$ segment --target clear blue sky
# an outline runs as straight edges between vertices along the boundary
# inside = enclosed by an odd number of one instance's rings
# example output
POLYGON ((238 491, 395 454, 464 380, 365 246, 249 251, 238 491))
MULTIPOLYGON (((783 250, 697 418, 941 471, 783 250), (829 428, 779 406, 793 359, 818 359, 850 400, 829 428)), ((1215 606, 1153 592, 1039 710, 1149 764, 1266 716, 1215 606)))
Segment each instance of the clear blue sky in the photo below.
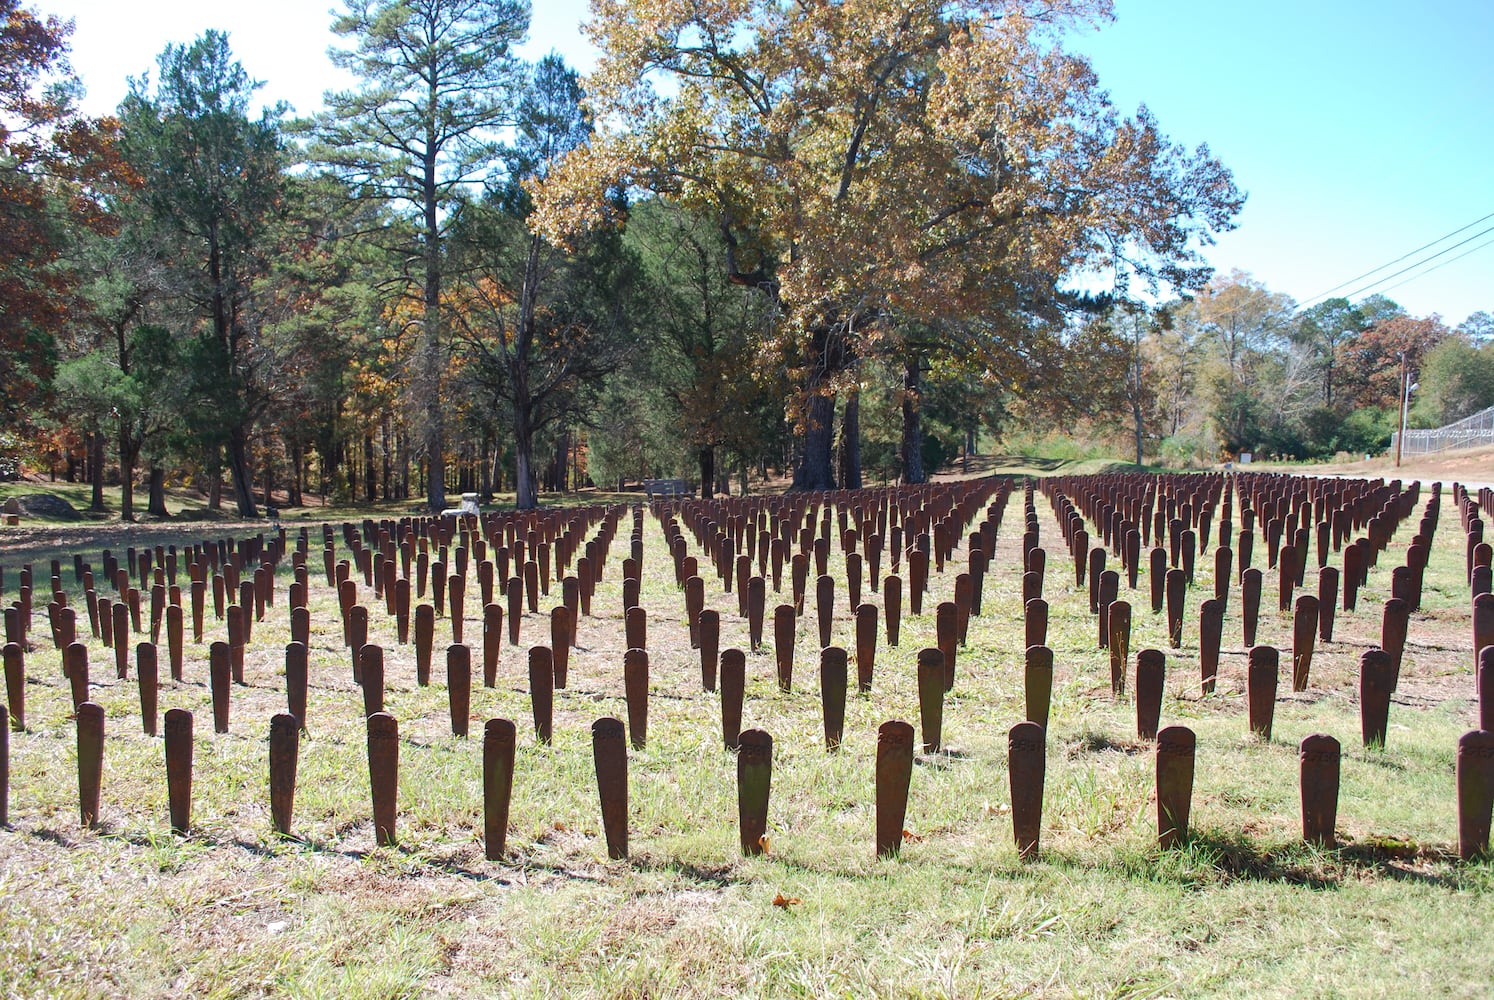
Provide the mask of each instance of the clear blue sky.
MULTIPOLYGON (((1237 228, 1206 254, 1221 272, 1238 268, 1302 302, 1494 212, 1494 0, 1444 0, 1424 6, 1373 0, 1261 0, 1239 5, 1197 0, 1116 0, 1116 22, 1069 39, 1068 46, 1091 56, 1100 79, 1123 112, 1147 103, 1168 135, 1191 146, 1205 141, 1250 196, 1237 228)), ((73 63, 89 91, 86 108, 97 115, 112 110, 125 92, 125 77, 154 69, 154 58, 167 42, 187 42, 212 26, 229 32, 235 53, 271 100, 288 100, 302 114, 317 109, 324 89, 344 85, 326 59, 331 15, 315 0, 269 0, 221 6, 194 0, 31 0, 35 9, 74 19, 73 63)), ((1494 218, 1337 292, 1383 291, 1418 316, 1436 312, 1454 326, 1474 310, 1494 310, 1494 222, 1494 218), (1371 283, 1486 229, 1491 231, 1396 279, 1371 283)), ((527 57, 556 50, 584 71, 593 57, 578 29, 588 10, 585 0, 542 0, 536 3, 527 57)))

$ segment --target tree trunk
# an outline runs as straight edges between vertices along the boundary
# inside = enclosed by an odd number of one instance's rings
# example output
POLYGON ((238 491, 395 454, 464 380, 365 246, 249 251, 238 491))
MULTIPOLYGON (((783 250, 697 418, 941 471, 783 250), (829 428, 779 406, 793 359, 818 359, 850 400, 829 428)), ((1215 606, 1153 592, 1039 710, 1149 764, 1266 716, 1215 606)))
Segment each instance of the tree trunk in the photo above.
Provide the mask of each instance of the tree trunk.
POLYGON ((840 484, 842 489, 859 489, 863 487, 859 425, 859 388, 854 386, 848 392, 843 413, 840 450, 840 484))
POLYGON ((227 449, 228 453, 229 469, 234 491, 234 496, 240 518, 258 518, 258 512, 253 493, 253 489, 248 460, 247 427, 236 426, 230 431, 227 449))
POLYGON ((1141 465, 1143 460, 1143 447, 1144 435, 1142 406, 1139 398, 1134 398, 1133 403, 1134 434, 1135 454, 1135 464, 1141 465))
POLYGON ((423 192, 424 264, 425 273, 422 333, 418 371, 419 387, 426 418, 424 440, 428 472, 426 487, 427 505, 432 514, 446 509, 444 447, 444 418, 441 406, 442 396, 441 388, 444 365, 440 319, 441 286, 442 282, 438 208, 439 190, 436 177, 437 151, 434 145, 427 144, 424 160, 423 192))
POLYGON ((903 426, 900 453, 902 468, 902 481, 903 485, 920 484, 927 481, 922 461, 921 400, 919 359, 915 356, 905 361, 902 401, 903 426))
POLYGON ((119 442, 119 471, 121 483, 121 501, 120 516, 122 521, 134 521, 133 500, 133 484, 134 468, 138 447, 130 434, 126 417, 120 419, 119 442))
POLYGON ((292 465, 292 472, 288 487, 287 507, 298 508, 303 506, 304 467, 305 461, 303 444, 298 440, 291 445, 290 452, 290 458, 292 465))
POLYGON ((262 481, 263 485, 263 503, 268 508, 274 506, 273 494, 275 485, 274 474, 274 464, 269 440, 264 440, 262 449, 263 457, 262 481))
POLYGON ((698 460, 700 479, 700 498, 709 499, 714 495, 715 481, 715 454, 713 445, 707 444, 701 447, 698 452, 698 460))
POLYGON ((527 390, 527 379, 521 388, 516 387, 513 430, 514 434, 516 508, 522 510, 537 509, 537 487, 533 462, 533 435, 527 390))
POLYGON ((104 446, 103 433, 95 432, 90 435, 90 468, 92 488, 90 511, 98 513, 104 512, 104 446))
POLYGON ((363 437, 363 455, 364 493, 366 501, 372 503, 377 499, 377 476, 376 471, 373 435, 371 431, 365 430, 363 437))
POLYGON ((382 416, 380 424, 381 474, 382 498, 386 501, 393 499, 392 494, 391 458, 393 449, 391 439, 388 412, 382 416))
POLYGON ((166 505, 164 493, 164 482, 165 470, 159 465, 152 463, 149 469, 148 478, 148 513, 155 516, 164 517, 171 517, 166 505))
POLYGON ((806 428, 803 438, 803 454, 795 472, 792 489, 812 491, 835 489, 835 483, 832 471, 832 459, 834 396, 815 391, 810 396, 807 409, 806 428))
POLYGON ((537 489, 532 467, 532 444, 527 427, 521 434, 516 427, 515 440, 515 475, 516 509, 529 510, 537 508, 537 489))

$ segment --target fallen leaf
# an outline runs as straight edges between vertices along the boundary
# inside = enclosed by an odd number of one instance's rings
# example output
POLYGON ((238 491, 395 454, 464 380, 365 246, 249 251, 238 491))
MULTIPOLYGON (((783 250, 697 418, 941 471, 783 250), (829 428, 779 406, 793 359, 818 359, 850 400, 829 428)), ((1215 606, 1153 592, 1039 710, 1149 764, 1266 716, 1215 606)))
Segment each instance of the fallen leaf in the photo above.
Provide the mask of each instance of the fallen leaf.
POLYGON ((786 897, 780 893, 775 895, 773 902, 774 906, 785 908, 802 904, 802 899, 795 897, 786 897))

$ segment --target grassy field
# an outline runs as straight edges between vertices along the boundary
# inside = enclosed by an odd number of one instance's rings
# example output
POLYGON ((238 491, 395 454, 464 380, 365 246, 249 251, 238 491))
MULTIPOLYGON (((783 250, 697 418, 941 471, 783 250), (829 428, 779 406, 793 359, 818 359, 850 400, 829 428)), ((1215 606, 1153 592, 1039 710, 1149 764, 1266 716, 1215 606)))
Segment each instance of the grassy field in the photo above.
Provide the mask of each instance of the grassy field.
MULTIPOLYGON (((848 698, 845 746, 827 754, 821 727, 813 595, 799 624, 793 692, 777 690, 771 642, 749 656, 744 724, 775 737, 768 856, 744 860, 738 847, 734 756, 721 747, 719 697, 704 692, 659 522, 645 521, 642 603, 648 610, 652 693, 647 748, 629 753, 631 860, 606 860, 588 730, 600 716, 624 717, 621 570, 627 517, 556 703, 554 745, 533 739, 524 648, 548 641, 548 600, 523 620, 519 648, 504 646, 496 688, 473 687, 472 739, 452 737, 440 655, 429 688, 415 685, 413 648, 397 645, 392 622, 375 612, 370 640, 386 647, 387 708, 401 723, 398 847, 374 846, 361 700, 313 539, 311 685, 292 840, 274 836, 268 812, 267 739, 270 715, 283 710, 289 560, 281 567, 275 609, 255 628, 228 735, 213 735, 206 646, 189 646, 184 682, 163 681, 159 706, 195 712, 194 832, 182 839, 169 833, 162 740, 142 735, 135 679, 115 680, 111 652, 92 641, 93 698, 108 712, 101 826, 79 825, 70 689, 49 640, 28 656, 27 732, 11 734, 10 827, 0 834, 0 995, 36 997, 776 996, 1487 996, 1494 972, 1487 936, 1494 900, 1494 867, 1456 861, 1454 745, 1476 723, 1469 606, 1456 513, 1445 496, 1421 611, 1414 615, 1386 749, 1359 745, 1358 654, 1377 642, 1392 567, 1401 563, 1421 505, 1373 571, 1355 614, 1339 614, 1334 643, 1320 644, 1308 692, 1294 695, 1283 679, 1270 743, 1247 733, 1238 585, 1231 590, 1218 692, 1198 694, 1197 604, 1212 593, 1211 558, 1200 558, 1182 650, 1170 650, 1162 724, 1185 723, 1199 734, 1190 842, 1178 851, 1157 849, 1153 746, 1136 738, 1135 702, 1110 696, 1108 663, 1047 502, 1038 497, 1055 668, 1040 859, 1020 862, 1013 841, 1005 738, 1022 716, 1021 490, 1013 494, 944 718, 944 752, 917 759, 900 859, 874 857, 872 788, 877 725, 891 718, 919 724, 914 654, 934 642, 934 605, 951 597, 956 569, 934 577, 922 617, 904 618, 899 648, 879 647, 873 693, 848 698), (1335 735, 1344 746, 1336 851, 1301 844, 1296 743, 1314 731, 1335 735), (481 721, 513 718, 520 736, 506 860, 486 862, 482 844, 481 721)), ((148 540, 220 537, 228 526, 3 529, 5 605, 14 599, 18 564, 62 558, 69 590, 71 554, 148 540)), ((1167 648, 1165 621, 1150 613, 1145 571, 1134 594, 1133 650, 1167 648)), ((722 647, 747 647, 747 624, 711 576, 706 601, 722 613, 722 647)), ((1291 626, 1268 585, 1259 641, 1290 648, 1291 626)), ((840 589, 833 642, 853 649, 853 617, 840 589)), ((480 611, 468 596, 467 642, 480 641, 480 611)), ((45 609, 39 607, 33 637, 45 639, 45 609)))

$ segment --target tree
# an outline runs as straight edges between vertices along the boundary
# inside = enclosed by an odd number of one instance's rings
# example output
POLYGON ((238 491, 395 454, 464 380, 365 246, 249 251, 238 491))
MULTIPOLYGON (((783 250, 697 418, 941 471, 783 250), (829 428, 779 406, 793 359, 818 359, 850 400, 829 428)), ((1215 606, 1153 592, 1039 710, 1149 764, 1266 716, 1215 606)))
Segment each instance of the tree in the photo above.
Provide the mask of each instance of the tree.
POLYGON ((683 446, 693 453, 702 497, 712 496, 718 475, 718 451, 729 450, 744 460, 761 447, 765 384, 772 383, 772 373, 753 372, 752 336, 766 322, 760 298, 728 282, 721 243, 708 220, 659 199, 650 199, 630 209, 626 241, 638 253, 649 280, 648 310, 639 325, 648 345, 636 383, 656 386, 664 398, 668 412, 660 417, 672 425, 683 446))
POLYGON ((442 385, 448 350, 443 328, 442 301, 445 243, 455 202, 492 167, 498 130, 514 123, 516 99, 524 77, 512 50, 527 34, 530 8, 527 0, 350 0, 332 26, 338 35, 356 40, 354 50, 332 49, 333 63, 357 76, 361 89, 325 94, 328 110, 315 121, 313 157, 337 170, 368 197, 408 206, 420 269, 413 281, 420 305, 420 336, 410 402, 421 418, 421 436, 427 464, 427 503, 437 513, 445 507, 445 444, 442 385))
POLYGON ((1362 312, 1350 304, 1348 300, 1340 297, 1328 299, 1309 308, 1300 315, 1297 326, 1291 334, 1293 340, 1307 348, 1322 377, 1322 400, 1324 407, 1331 410, 1334 405, 1334 373, 1339 345, 1362 328, 1364 324, 1362 312))
POLYGON ((477 356, 478 377, 493 395, 509 404, 515 457, 516 504, 522 510, 537 506, 536 436, 545 426, 567 417, 582 417, 592 409, 585 404, 627 351, 628 316, 637 277, 614 231, 580 241, 569 252, 524 227, 533 203, 521 182, 542 177, 556 158, 583 141, 587 130, 580 108, 580 89, 575 73, 553 54, 539 61, 519 106, 515 142, 506 152, 507 169, 503 182, 492 187, 483 202, 465 208, 457 240, 463 265, 456 320, 462 341, 477 356))
POLYGON ((1427 352, 1419 380, 1420 386, 1413 411, 1414 426, 1435 427, 1458 421, 1494 404, 1494 341, 1471 342, 1463 333, 1459 333, 1448 337, 1427 352))
POLYGON ((1288 402, 1278 396, 1268 401, 1262 387, 1268 376, 1268 365, 1283 354, 1292 322, 1294 305, 1289 296, 1272 292, 1248 274, 1236 271, 1226 276, 1217 276, 1193 299, 1176 310, 1177 324, 1186 331, 1184 339, 1201 341, 1208 346, 1210 361, 1201 372, 1214 426, 1225 449, 1231 453, 1256 449, 1264 442, 1263 429, 1272 408, 1278 411, 1288 402))
MULTIPOLYGON (((135 78, 120 109, 123 157, 142 180, 139 196, 150 216, 151 235, 172 296, 193 310, 181 334, 187 341, 180 354, 198 366, 184 377, 216 401, 209 407, 197 406, 195 416, 206 423, 189 422, 184 431, 210 449, 225 448, 238 513, 245 517, 257 516, 249 457, 251 429, 268 396, 258 368, 262 302, 258 302, 256 284, 267 275, 285 204, 284 156, 278 123, 284 108, 264 108, 258 118, 249 117, 249 103, 259 86, 232 56, 226 34, 211 29, 189 46, 169 44, 158 58, 159 76, 153 88, 147 78, 135 78)), ((204 464, 216 468, 213 455, 204 464)))
POLYGON ((72 106, 79 89, 67 61, 69 24, 49 15, 43 19, 14 0, 0 0, 0 387, 0 423, 21 431, 29 427, 57 360, 56 337, 68 316, 76 279, 64 258, 74 233, 106 229, 109 223, 93 198, 88 186, 118 169, 114 146, 115 122, 83 119, 72 106))
MULTIPOLYGON (((795 486, 816 489, 830 485, 832 395, 859 355, 903 329, 997 315, 1016 321, 1046 322, 1066 301, 1062 283, 1081 270, 1107 270, 1121 287, 1135 281, 1197 287, 1209 273, 1191 246, 1228 227, 1243 201, 1228 173, 1202 146, 1191 154, 1168 143, 1145 108, 1124 120, 1113 108, 1085 59, 1063 52, 1057 36, 1076 20, 1109 15, 1105 0, 1027 6, 1014 0, 805 2, 787 5, 768 0, 676 5, 599 0, 589 32, 603 53, 586 87, 598 134, 555 169, 540 193, 539 229, 560 239, 608 217, 603 192, 621 183, 668 196, 712 219, 721 233, 731 280, 762 292, 782 317, 769 344, 799 384, 790 408, 806 434, 795 486)), ((996 336, 1012 335, 1013 322, 987 325, 996 336)))
POLYGON ((1400 413, 1403 371, 1414 382, 1427 353, 1450 334, 1438 315, 1416 319, 1402 312, 1377 321, 1341 346, 1340 366, 1342 370, 1344 397, 1353 407, 1393 409, 1400 413))
POLYGON ((1494 342, 1494 316, 1487 311, 1480 310, 1469 315, 1457 329, 1461 333, 1476 346, 1488 343, 1494 342))

